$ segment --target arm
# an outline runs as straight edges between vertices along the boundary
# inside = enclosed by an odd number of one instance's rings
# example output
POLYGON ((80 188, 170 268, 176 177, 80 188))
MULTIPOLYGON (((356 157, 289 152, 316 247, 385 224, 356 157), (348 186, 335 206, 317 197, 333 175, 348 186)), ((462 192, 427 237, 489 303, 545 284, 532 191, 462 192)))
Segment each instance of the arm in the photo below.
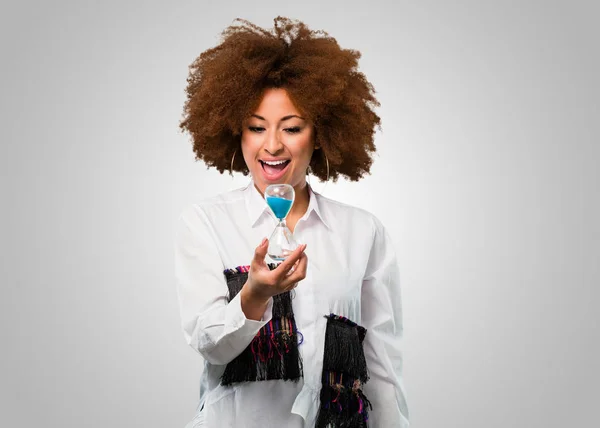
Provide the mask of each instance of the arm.
POLYGON ((402 379, 402 341, 403 325, 398 263, 391 239, 384 227, 375 217, 375 231, 367 268, 363 280, 361 302, 361 321, 367 332, 363 343, 370 379, 364 386, 364 392, 373 405, 373 409, 369 415, 369 428, 399 427, 404 428, 409 427, 407 404, 402 379))
POLYGON ((248 319, 242 309, 242 297, 240 292, 227 304, 228 290, 223 272, 224 266, 214 241, 210 222, 201 208, 195 205, 183 212, 176 222, 175 231, 175 272, 179 305, 184 336, 188 344, 212 364, 224 365, 230 362, 248 346, 258 331, 272 318, 272 298, 268 303, 260 321, 248 319))

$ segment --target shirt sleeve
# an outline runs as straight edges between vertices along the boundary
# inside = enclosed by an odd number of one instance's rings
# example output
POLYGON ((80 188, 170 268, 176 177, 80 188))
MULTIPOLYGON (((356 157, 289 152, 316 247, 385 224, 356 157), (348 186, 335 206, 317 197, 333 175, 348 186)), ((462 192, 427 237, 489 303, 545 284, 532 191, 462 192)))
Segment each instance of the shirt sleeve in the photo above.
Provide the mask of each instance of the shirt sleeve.
POLYGON ((369 428, 397 427, 404 428, 409 426, 409 416, 402 376, 403 355, 402 350, 403 327, 399 269, 396 255, 391 238, 387 231, 378 219, 374 218, 375 230, 366 271, 363 280, 361 300, 361 323, 367 330, 363 343, 370 379, 364 386, 363 391, 374 407, 369 414, 369 428))
POLYGON ((179 306, 183 331, 186 342, 212 364, 223 365, 228 363, 241 353, 250 343, 259 330, 271 319, 273 300, 270 300, 261 321, 247 319, 241 307, 240 293, 227 304, 228 289, 224 273, 224 266, 214 239, 214 235, 211 224, 200 206, 193 205, 182 213, 176 222, 174 243, 175 251, 175 273, 179 306))

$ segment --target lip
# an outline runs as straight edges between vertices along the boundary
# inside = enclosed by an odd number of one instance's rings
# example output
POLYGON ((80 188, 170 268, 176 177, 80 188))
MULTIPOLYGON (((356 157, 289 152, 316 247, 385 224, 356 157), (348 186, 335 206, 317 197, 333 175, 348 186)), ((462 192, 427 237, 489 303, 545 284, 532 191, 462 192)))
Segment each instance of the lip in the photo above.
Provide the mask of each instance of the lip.
POLYGON ((266 161, 270 162, 283 161, 281 160, 286 161, 291 160, 287 158, 262 158, 258 160, 261 161, 266 161))
MULTIPOLYGON (((284 176, 288 169, 291 163, 291 161, 287 163, 287 164, 284 169, 274 174, 269 174, 264 168, 262 162, 259 161, 259 163, 263 176, 267 181, 271 181, 275 182, 279 180, 284 176)), ((261 161, 268 160, 266 161, 286 160, 290 160, 288 159, 261 159, 261 161)))

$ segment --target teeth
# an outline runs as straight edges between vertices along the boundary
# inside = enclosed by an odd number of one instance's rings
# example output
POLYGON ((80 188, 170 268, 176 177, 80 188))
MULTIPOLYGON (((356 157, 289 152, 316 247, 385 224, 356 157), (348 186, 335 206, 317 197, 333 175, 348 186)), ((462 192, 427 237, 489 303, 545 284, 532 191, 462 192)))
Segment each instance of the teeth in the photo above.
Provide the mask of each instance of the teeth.
POLYGON ((269 165, 273 166, 282 164, 288 161, 284 160, 281 160, 279 161, 261 161, 264 163, 268 165, 269 165))

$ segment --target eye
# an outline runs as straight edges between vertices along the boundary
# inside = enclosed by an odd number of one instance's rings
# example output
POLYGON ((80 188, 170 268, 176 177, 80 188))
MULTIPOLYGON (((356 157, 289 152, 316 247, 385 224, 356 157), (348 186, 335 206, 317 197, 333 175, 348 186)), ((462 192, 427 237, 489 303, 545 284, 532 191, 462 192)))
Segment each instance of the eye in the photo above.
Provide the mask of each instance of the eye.
MULTIPOLYGON (((293 127, 289 128, 285 128, 286 133, 294 134, 298 133, 302 130, 301 129, 300 127, 293 127)), ((262 127, 250 126, 247 128, 252 132, 261 133, 266 129, 262 127)))

